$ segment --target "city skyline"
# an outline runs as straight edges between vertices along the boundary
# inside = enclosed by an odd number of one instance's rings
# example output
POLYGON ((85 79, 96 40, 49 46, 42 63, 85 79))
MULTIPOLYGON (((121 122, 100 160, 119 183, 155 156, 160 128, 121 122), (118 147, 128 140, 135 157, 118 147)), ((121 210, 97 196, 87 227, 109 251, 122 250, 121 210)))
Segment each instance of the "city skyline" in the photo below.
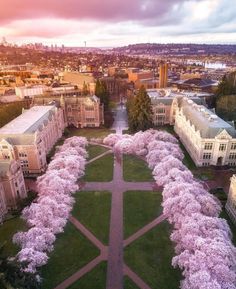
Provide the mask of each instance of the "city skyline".
POLYGON ((108 47, 121 46, 129 44, 150 42, 155 43, 207 43, 211 44, 220 43, 236 43, 236 17, 232 8, 236 4, 236 0, 198 0, 194 1, 182 0, 171 0, 167 1, 153 0, 132 0, 127 3, 120 0, 109 1, 87 0, 86 2, 71 0, 65 2, 53 0, 49 2, 43 1, 34 2, 27 0, 20 1, 12 0, 1 0, 0 3, 3 8, 0 12, 0 37, 6 37, 7 41, 19 44, 30 42, 42 42, 47 45, 53 44, 71 46, 84 46, 86 40, 88 47, 108 47))

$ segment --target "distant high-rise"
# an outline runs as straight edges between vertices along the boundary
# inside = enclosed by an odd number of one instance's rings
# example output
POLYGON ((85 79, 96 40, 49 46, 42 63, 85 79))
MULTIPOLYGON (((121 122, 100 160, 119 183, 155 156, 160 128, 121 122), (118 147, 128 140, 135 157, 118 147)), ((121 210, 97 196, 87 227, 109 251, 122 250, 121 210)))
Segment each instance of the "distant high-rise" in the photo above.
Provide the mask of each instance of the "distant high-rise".
POLYGON ((159 88, 163 88, 167 87, 168 77, 168 64, 166 63, 160 63, 159 72, 159 88))

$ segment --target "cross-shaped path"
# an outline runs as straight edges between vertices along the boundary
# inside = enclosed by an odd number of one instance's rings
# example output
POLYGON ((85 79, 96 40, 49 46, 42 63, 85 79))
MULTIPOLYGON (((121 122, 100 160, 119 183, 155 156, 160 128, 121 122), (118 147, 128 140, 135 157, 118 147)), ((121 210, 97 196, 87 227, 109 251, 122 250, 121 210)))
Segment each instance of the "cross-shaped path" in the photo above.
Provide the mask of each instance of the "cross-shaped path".
MULTIPOLYGON (((69 221, 92 242, 100 251, 100 255, 78 271, 58 285, 55 289, 66 289, 76 281, 90 271, 102 261, 107 260, 108 262, 106 289, 123 289, 123 276, 126 275, 141 289, 151 289, 143 280, 124 263, 123 256, 123 249, 134 241, 142 236, 167 218, 163 214, 136 232, 125 240, 123 238, 123 192, 130 190, 134 191, 139 190, 152 191, 156 190, 155 182, 127 182, 123 180, 123 172, 122 155, 114 154, 114 165, 113 180, 110 182, 88 182, 80 184, 81 190, 86 191, 109 191, 112 193, 111 208, 109 239, 109 246, 106 246, 101 242, 82 224, 77 219, 72 216, 69 221)), ((104 153, 97 157, 96 157, 89 162, 91 162, 99 158, 104 156, 104 153)))
MULTIPOLYGON (((109 238, 109 245, 105 246, 83 225, 78 220, 73 217, 70 218, 70 222, 88 238, 100 251, 100 255, 60 284, 54 289, 66 289, 77 280, 87 273, 104 260, 108 260, 106 289, 123 289, 123 276, 126 275, 141 289, 151 289, 143 280, 124 263, 123 256, 123 249, 131 243, 165 220, 165 216, 163 214, 139 230, 127 239, 123 240, 123 193, 130 190, 134 191, 138 191, 142 190, 147 191, 153 191, 158 189, 156 186, 155 182, 126 182, 123 178, 123 156, 115 152, 114 157, 114 163, 113 180, 110 182, 92 182, 80 183, 81 190, 86 191, 109 191, 112 193, 109 238)), ((122 130, 127 129, 127 120, 126 111, 123 106, 119 106, 116 115, 113 127, 112 129, 116 129, 116 133, 122 134, 122 130)), ((89 161, 90 163, 102 157, 107 154, 113 152, 110 150, 102 154, 89 161)))

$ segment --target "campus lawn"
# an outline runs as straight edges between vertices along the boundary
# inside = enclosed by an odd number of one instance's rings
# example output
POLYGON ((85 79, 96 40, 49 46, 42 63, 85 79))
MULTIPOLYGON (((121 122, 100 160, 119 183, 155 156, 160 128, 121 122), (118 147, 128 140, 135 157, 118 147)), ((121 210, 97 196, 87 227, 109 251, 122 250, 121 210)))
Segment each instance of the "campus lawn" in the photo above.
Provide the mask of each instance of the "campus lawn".
POLYGON ((162 214, 162 210, 161 204, 162 200, 162 195, 160 192, 144 191, 128 191, 124 193, 124 237, 125 239, 137 231, 141 228, 149 223, 162 214))
POLYGON ((13 235, 19 231, 23 231, 27 229, 27 226, 23 220, 19 217, 15 217, 15 218, 6 221, 1 225, 0 226, 0 245, 1 245, 5 244, 3 250, 3 254, 6 256, 14 256, 17 252, 20 249, 15 245, 13 244, 12 239, 13 235))
POLYGON ((156 126, 155 128, 156 130, 160 130, 165 131, 175 136, 176 136, 176 134, 174 130, 174 126, 172 125, 164 125, 160 126, 156 126))
POLYGON ((55 143, 55 144, 52 148, 47 155, 47 162, 49 163, 54 155, 55 155, 56 151, 59 145, 60 147, 64 142, 66 138, 63 136, 55 143))
POLYGON ((153 181, 153 179, 151 171, 148 167, 145 161, 135 156, 129 155, 124 155, 123 158, 123 177, 125 181, 136 182, 142 182, 149 181, 153 181))
POLYGON ((80 289, 78 288, 85 289, 105 289, 106 287, 106 276, 107 266, 107 262, 104 261, 104 262, 99 263, 96 267, 86 274, 72 285, 67 288, 70 289, 80 289))
POLYGON ((107 128, 68 128, 67 133, 68 131, 68 137, 77 136, 83 136, 87 138, 87 139, 96 138, 103 138, 110 134, 114 132, 115 131, 107 128))
POLYGON ((53 289, 57 285, 63 281, 88 263, 93 259, 99 255, 99 250, 83 235, 70 223, 68 223, 65 228, 63 233, 57 236, 57 239, 54 245, 54 249, 49 255, 49 260, 47 264, 41 268, 41 275, 43 279, 42 288, 45 289, 53 289))
POLYGON ((113 154, 108 154, 97 160, 91 163, 86 165, 85 175, 82 180, 82 181, 95 182, 107 182, 112 181, 113 177, 113 154))
POLYGON ((191 157, 188 152, 185 148, 183 144, 182 144, 180 140, 179 141, 179 145, 182 150, 184 154, 183 164, 190 170, 192 171, 196 169, 197 168, 191 157))
POLYGON ((223 208, 221 213, 220 216, 222 218, 226 219, 228 224, 230 227, 231 231, 233 235, 233 239, 232 241, 235 247, 236 245, 236 227, 233 222, 232 222, 225 209, 226 208, 223 208))
POLYGON ((194 176, 199 179, 204 181, 209 180, 213 180, 215 178, 215 174, 216 174, 214 170, 210 168, 205 168, 199 167, 201 168, 198 168, 194 171, 193 172, 194 176))
POLYGON ((174 269, 171 265, 171 261, 174 253, 173 245, 170 240, 170 232, 171 234, 170 225, 165 221, 164 221, 125 248, 124 254, 124 258, 126 263, 135 273, 139 275, 142 280, 146 283, 153 289, 174 289, 179 288, 179 284, 181 277, 180 271, 178 269, 174 269))
POLYGON ((89 144, 86 149, 88 153, 89 157, 88 156, 88 160, 90 160, 107 151, 108 151, 108 148, 106 148, 102 146, 97 145, 93 145, 89 144))
POLYGON ((140 289, 129 277, 125 276, 124 277, 124 289, 140 289))
POLYGON ((101 241, 105 244, 108 244, 109 236, 110 213, 111 207, 111 193, 104 191, 92 191, 88 192, 78 191, 75 195, 76 202, 73 209, 72 215, 75 217, 101 241))

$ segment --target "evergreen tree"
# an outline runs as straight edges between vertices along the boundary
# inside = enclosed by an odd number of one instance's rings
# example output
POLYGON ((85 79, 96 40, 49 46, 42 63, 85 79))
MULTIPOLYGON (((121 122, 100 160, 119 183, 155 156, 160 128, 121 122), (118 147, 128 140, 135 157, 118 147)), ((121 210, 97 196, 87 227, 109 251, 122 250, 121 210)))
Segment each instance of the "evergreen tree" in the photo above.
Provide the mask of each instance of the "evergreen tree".
POLYGON ((134 132, 142 130, 143 131, 148 129, 152 127, 153 123, 152 122, 152 109, 150 97, 148 95, 144 86, 142 86, 139 91, 137 95, 133 100, 129 100, 127 109, 128 111, 128 118, 129 126, 130 130, 134 132))
POLYGON ((231 95, 236 94, 236 72, 233 72, 228 75, 229 76, 224 75, 221 82, 219 83, 218 88, 216 93, 217 97, 223 96, 226 95, 231 95))
POLYGON ((104 108, 107 109, 109 104, 109 91, 108 93, 107 87, 105 83, 106 82, 101 81, 98 79, 96 83, 95 91, 95 95, 100 98, 101 102, 102 103, 104 104, 104 108))

